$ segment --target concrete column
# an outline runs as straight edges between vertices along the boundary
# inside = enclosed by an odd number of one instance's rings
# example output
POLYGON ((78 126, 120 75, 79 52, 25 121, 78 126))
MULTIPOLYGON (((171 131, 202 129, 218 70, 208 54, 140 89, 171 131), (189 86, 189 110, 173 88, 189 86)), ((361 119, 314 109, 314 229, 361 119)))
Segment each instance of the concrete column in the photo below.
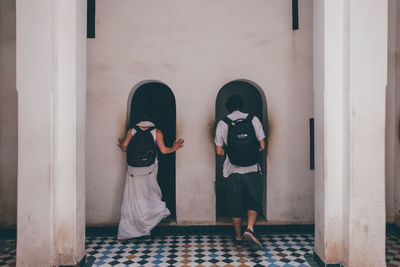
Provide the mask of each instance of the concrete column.
POLYGON ((86 95, 86 1, 74 0, 45 0, 31 1, 17 0, 17 80, 18 102, 18 188, 17 251, 17 266, 43 266, 76 265, 85 255, 85 117, 86 95))
POLYGON ((385 266, 385 173, 385 100, 387 80, 388 14, 388 1, 364 0, 345 1, 345 40, 346 60, 344 69, 345 73, 346 117, 348 128, 345 144, 345 158, 346 164, 344 210, 344 237, 343 248, 345 252, 343 261, 346 266, 385 266))
POLYGON ((385 165, 385 98, 387 78, 387 35, 388 5, 387 1, 363 0, 326 0, 314 0, 314 83, 316 139, 315 216, 315 253, 324 264, 342 263, 346 266, 385 266, 385 179, 384 175, 385 165))
POLYGON ((344 97, 343 86, 344 78, 343 65, 345 60, 343 46, 343 1, 333 0, 326 1, 316 0, 314 4, 314 89, 315 133, 315 160, 315 253, 326 263, 337 263, 341 261, 342 249, 343 177, 344 177, 343 146, 345 126, 343 113, 344 105, 344 97))

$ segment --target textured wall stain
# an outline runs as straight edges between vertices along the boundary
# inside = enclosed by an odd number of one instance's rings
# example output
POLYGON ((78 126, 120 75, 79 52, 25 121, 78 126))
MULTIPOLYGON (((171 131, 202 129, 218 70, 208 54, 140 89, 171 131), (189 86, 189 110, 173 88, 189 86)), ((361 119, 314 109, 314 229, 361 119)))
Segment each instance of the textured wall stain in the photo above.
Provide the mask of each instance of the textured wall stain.
POLYGON ((56 256, 58 265, 71 265, 71 259, 73 259, 73 249, 71 240, 71 236, 73 236, 73 230, 70 226, 69 228, 69 223, 65 221, 62 221, 56 225, 57 232, 56 233, 56 246, 57 252, 56 256))
POLYGON ((208 131, 208 135, 210 139, 211 142, 214 143, 215 136, 216 124, 215 120, 213 116, 211 116, 208 120, 207 127, 208 131))
POLYGON ((253 43, 253 45, 257 47, 261 46, 262 47, 268 46, 272 43, 268 40, 263 39, 259 40, 258 40, 253 43))
POLYGON ((128 131, 127 127, 129 127, 129 125, 127 123, 126 117, 125 116, 127 115, 121 114, 118 120, 119 121, 118 126, 119 124, 119 132, 121 133, 121 137, 124 137, 126 133, 127 129, 128 131))
POLYGON ((174 73, 178 72, 178 68, 174 65, 169 63, 163 63, 162 66, 164 68, 173 73, 174 73))
POLYGON ((181 120, 179 117, 176 121, 176 139, 182 138, 183 136, 183 130, 182 130, 183 128, 180 122, 181 122, 181 120))
POLYGON ((338 262, 341 260, 342 254, 342 247, 341 243, 331 242, 328 247, 328 244, 326 244, 327 250, 328 248, 328 252, 327 254, 328 256, 326 260, 328 262, 338 262))

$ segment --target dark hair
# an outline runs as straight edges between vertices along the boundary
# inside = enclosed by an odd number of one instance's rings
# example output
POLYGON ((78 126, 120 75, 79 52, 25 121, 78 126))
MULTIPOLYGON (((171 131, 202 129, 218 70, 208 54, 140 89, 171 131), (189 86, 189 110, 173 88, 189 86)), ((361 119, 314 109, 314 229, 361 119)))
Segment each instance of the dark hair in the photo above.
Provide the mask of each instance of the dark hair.
POLYGON ((227 100, 225 104, 226 107, 230 113, 236 110, 242 111, 243 105, 244 105, 244 101, 243 98, 238 95, 235 94, 235 95, 230 96, 227 100))
POLYGON ((154 123, 156 123, 156 119, 154 113, 152 112, 144 112, 144 113, 140 118, 139 122, 142 121, 150 121, 154 123))

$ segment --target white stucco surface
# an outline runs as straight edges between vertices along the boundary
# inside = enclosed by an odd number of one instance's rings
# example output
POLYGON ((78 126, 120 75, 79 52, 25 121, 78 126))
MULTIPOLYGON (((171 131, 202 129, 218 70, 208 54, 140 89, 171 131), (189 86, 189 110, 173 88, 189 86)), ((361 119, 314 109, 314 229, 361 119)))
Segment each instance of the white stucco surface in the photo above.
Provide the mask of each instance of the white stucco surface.
POLYGON ((349 159, 347 187, 349 191, 348 197, 345 201, 344 209, 346 218, 344 227, 349 230, 344 236, 344 249, 347 253, 344 258, 345 266, 385 266, 385 250, 381 249, 385 246, 385 144, 385 101, 387 81, 387 73, 388 1, 382 1, 378 2, 373 0, 364 1, 360 0, 354 0, 347 3, 348 34, 346 40, 349 58, 348 63, 348 83, 344 85, 348 94, 349 143, 347 152, 349 159))
POLYGON ((18 199, 17 242, 17 266, 69 266, 77 264, 86 255, 85 246, 85 145, 86 67, 86 2, 78 1, 44 0, 35 2, 17 1, 17 59, 18 119, 18 199))
POLYGON ((342 230, 344 163, 343 157, 344 149, 344 136, 346 127, 344 120, 344 73, 343 66, 346 59, 343 47, 343 3, 339 1, 322 1, 316 0, 314 6, 314 98, 316 125, 316 160, 317 158, 315 181, 315 251, 325 263, 336 263, 341 261, 342 241, 342 230))
POLYGON ((268 141, 267 174, 267 218, 270 224, 312 223, 316 224, 315 251, 328 263, 342 262, 347 266, 384 266, 385 206, 387 222, 400 222, 399 136, 400 96, 398 89, 400 38, 400 5, 394 0, 385 1, 361 0, 341 1, 299 0, 300 30, 291 30, 291 1, 255 0, 250 4, 246 0, 196 1, 176 0, 151 2, 134 0, 96 0, 96 38, 87 40, 87 71, 88 85, 86 98, 85 1, 17 1, 19 42, 16 48, 15 0, 0 0, 0 228, 15 227, 17 215, 17 150, 18 154, 18 265, 72 264, 83 256, 85 218, 87 225, 109 225, 118 223, 124 183, 125 155, 116 147, 116 140, 125 132, 128 101, 131 90, 144 81, 155 80, 167 84, 175 95, 177 106, 177 136, 185 138, 185 147, 177 153, 176 163, 177 205, 177 224, 215 224, 215 159, 212 130, 214 126, 215 100, 220 88, 230 81, 241 79, 249 80, 263 90, 267 100, 270 137, 268 141), (315 118, 316 171, 309 170, 309 117, 315 118), (16 86, 16 49, 18 53, 18 104, 16 86), (387 51, 388 74, 385 68, 387 51))
POLYGON ((314 0, 315 5, 321 12, 316 11, 314 25, 323 25, 314 29, 315 56, 314 77, 315 83, 316 117, 320 119, 317 127, 322 127, 323 131, 318 132, 316 138, 323 141, 323 147, 318 147, 317 157, 322 159, 317 166, 316 191, 315 251, 326 264, 342 264, 346 266, 385 266, 385 121, 385 103, 387 79, 387 33, 388 8, 387 1, 324 1, 314 0))
POLYGON ((176 169, 177 197, 177 223, 209 224, 215 222, 215 196, 214 192, 215 158, 211 132, 214 124, 215 102, 218 91, 225 83, 238 79, 247 79, 256 83, 263 89, 267 100, 270 129, 267 165, 267 219, 272 223, 312 223, 314 219, 314 173, 309 168, 309 118, 313 117, 312 67, 312 0, 299 0, 300 31, 292 31, 291 1, 254 1, 250 4, 246 1, 184 1, 180 0, 151 2, 124 0, 113 1, 97 0, 96 5, 96 38, 88 40, 87 154, 87 210, 86 216, 88 225, 103 224, 113 224, 118 222, 124 182, 124 156, 116 145, 117 138, 123 135, 126 124, 127 99, 133 86, 145 80, 158 80, 168 85, 175 95, 177 106, 177 136, 185 138, 185 147, 177 152, 176 169))

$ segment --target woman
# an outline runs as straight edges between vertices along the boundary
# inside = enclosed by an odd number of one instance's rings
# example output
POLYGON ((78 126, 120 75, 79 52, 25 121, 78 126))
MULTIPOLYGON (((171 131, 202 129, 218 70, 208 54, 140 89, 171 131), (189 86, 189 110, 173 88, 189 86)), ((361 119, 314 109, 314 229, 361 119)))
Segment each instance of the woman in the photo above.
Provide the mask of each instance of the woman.
MULTIPOLYGON (((149 236, 152 229, 164 218, 171 214, 166 205, 161 199, 161 191, 157 182, 158 162, 155 155, 154 163, 148 166, 136 167, 141 165, 130 164, 135 166, 129 166, 130 161, 129 157, 126 175, 126 182, 121 210, 121 217, 118 232, 118 239, 127 239, 144 236, 149 236)), ((176 140, 172 147, 167 147, 164 143, 163 133, 158 129, 156 129, 154 123, 147 121, 141 121, 133 128, 127 131, 125 139, 121 138, 118 139, 118 145, 122 151, 127 151, 127 147, 132 155, 131 147, 135 148, 143 144, 137 144, 138 136, 132 140, 133 136, 143 133, 147 131, 151 133, 154 142, 163 154, 173 153, 182 147, 184 143, 183 139, 176 140), (136 142, 130 143, 131 140, 136 142)))

